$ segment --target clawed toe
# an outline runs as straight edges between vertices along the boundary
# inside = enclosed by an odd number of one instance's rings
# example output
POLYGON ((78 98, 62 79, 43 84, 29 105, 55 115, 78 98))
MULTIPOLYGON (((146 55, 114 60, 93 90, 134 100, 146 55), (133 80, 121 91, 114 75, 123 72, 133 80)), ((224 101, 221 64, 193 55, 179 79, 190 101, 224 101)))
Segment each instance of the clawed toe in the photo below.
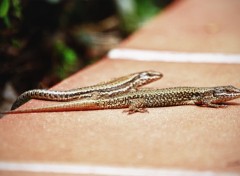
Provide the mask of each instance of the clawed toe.
POLYGON ((144 113, 149 113, 149 111, 145 108, 140 108, 136 109, 129 109, 123 110, 123 113, 128 113, 128 115, 133 114, 137 112, 144 113))

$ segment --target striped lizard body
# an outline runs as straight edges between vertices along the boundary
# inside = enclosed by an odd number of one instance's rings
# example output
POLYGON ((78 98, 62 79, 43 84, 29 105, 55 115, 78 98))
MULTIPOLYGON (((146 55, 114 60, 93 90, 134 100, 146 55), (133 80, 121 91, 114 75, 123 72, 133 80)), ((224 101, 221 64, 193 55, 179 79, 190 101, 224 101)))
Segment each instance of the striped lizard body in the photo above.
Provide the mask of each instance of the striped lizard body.
POLYGON ((139 72, 131 74, 111 80, 107 82, 102 83, 91 86, 75 89, 65 91, 61 91, 41 89, 36 89, 27 91, 20 95, 17 99, 13 104, 11 110, 13 110, 17 108, 31 99, 38 99, 56 101, 71 101, 79 99, 94 97, 111 96, 119 94, 130 91, 134 91, 135 90, 139 87, 157 80, 161 78, 162 78, 163 74, 159 72, 153 71, 141 71, 143 72, 139 72))

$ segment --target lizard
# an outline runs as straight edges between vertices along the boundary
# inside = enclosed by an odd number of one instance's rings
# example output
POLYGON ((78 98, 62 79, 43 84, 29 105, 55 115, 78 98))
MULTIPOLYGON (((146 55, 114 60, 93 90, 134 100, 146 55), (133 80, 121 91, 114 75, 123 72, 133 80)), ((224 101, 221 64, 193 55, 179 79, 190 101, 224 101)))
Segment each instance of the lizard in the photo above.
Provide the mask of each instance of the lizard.
POLYGON ((90 86, 64 91, 51 90, 43 89, 35 89, 27 91, 21 94, 12 105, 11 110, 13 110, 17 108, 31 99, 38 99, 56 101, 71 101, 84 98, 94 98, 103 96, 107 97, 108 96, 112 96, 126 92, 131 91, 136 91, 138 87, 139 87, 157 80, 162 78, 163 74, 159 72, 155 71, 152 71, 148 70, 150 71, 145 71, 134 73, 128 75, 113 79, 109 81, 90 86))
POLYGON ((136 112, 148 112, 146 108, 157 107, 173 106, 184 105, 195 105, 215 108, 226 107, 227 105, 222 103, 235 99, 240 98, 240 89, 233 86, 220 86, 216 87, 174 87, 159 89, 141 89, 137 91, 133 92, 129 92, 118 95, 112 97, 96 99, 85 99, 73 101, 56 105, 30 109, 17 110, 13 111, 3 112, 3 114, 31 113, 36 112, 53 112, 62 111, 91 110, 112 109, 129 108, 123 112, 128 112, 128 114, 132 114, 136 112))

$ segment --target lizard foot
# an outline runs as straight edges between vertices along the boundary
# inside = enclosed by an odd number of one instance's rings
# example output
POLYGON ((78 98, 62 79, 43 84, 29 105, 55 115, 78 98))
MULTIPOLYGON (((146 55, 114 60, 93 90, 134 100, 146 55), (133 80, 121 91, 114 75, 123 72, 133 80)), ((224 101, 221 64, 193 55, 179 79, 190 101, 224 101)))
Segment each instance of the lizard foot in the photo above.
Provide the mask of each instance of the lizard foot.
POLYGON ((137 112, 144 113, 149 113, 149 111, 145 108, 133 108, 135 109, 131 109, 123 110, 123 113, 128 113, 128 115, 129 115, 133 114, 137 112))

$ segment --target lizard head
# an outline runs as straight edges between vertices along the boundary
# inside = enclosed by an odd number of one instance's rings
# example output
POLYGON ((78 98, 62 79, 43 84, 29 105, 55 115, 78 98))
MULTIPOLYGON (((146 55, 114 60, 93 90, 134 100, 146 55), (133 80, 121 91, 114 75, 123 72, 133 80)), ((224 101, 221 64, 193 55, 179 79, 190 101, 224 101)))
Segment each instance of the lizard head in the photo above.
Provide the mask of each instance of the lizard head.
POLYGON ((144 72, 139 72, 138 75, 138 79, 139 79, 141 83, 139 84, 143 85, 147 84, 162 78, 163 76, 163 74, 159 72, 153 71, 142 71, 144 72))
POLYGON ((224 102, 238 98, 240 98, 240 89, 237 88, 233 86, 229 85, 230 86, 225 86, 215 87, 213 91, 213 96, 217 99, 213 102, 217 103, 221 103, 224 102))

